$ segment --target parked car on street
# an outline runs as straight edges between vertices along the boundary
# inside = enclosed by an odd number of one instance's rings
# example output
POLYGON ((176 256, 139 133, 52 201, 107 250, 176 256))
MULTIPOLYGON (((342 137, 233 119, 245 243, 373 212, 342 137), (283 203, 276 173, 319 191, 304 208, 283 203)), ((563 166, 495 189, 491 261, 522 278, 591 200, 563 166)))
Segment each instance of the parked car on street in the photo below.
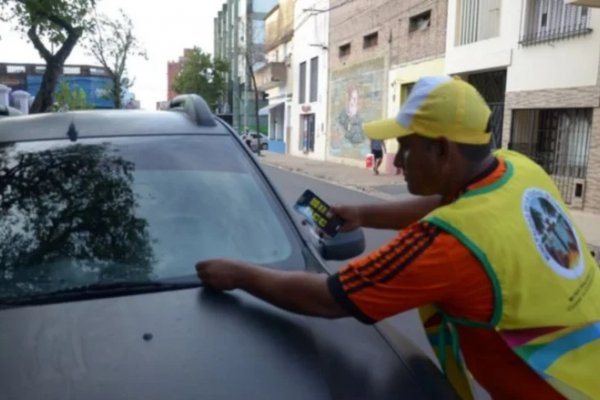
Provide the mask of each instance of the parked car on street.
POLYGON ((268 150, 268 140, 265 135, 259 133, 253 132, 248 132, 243 134, 242 135, 242 141, 247 144, 252 151, 256 152, 260 145, 260 150, 268 150))
POLYGON ((332 321, 285 312, 241 291, 222 293, 203 287, 193 271, 196 261, 216 257, 240 258, 270 268, 328 273, 323 259, 348 259, 364 250, 363 231, 344 232, 326 242, 302 231, 253 156, 230 126, 212 115, 201 97, 188 95, 175 98, 167 111, 95 110, 0 118, 0 396, 3 400, 104 399, 287 399, 450 399, 456 396, 436 366, 413 343, 384 323, 369 327, 349 318, 332 321))

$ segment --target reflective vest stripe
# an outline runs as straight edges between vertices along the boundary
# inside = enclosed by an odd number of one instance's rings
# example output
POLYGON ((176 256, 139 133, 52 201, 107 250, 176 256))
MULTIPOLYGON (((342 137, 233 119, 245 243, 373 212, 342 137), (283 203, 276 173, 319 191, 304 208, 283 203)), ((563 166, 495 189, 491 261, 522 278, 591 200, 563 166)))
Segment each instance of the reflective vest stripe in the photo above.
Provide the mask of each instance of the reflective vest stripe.
POLYGON ((528 359, 528 363, 539 373, 546 376, 545 372, 554 362, 567 353, 583 346, 596 340, 600 340, 600 322, 596 322, 555 340, 535 351, 528 359))

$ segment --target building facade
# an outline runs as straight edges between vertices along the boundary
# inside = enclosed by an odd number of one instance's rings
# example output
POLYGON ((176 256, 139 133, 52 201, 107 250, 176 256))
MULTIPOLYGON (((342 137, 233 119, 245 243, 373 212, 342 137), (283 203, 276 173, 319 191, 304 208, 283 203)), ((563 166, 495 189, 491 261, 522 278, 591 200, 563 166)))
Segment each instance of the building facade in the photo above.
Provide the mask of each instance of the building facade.
POLYGON ((329 69, 329 14, 330 4, 329 0, 296 0, 294 6, 295 31, 293 45, 294 50, 291 62, 294 90, 293 98, 288 111, 290 115, 289 153, 322 160, 327 158, 327 112, 329 69))
MULTIPOLYGON (((407 1, 381 0, 348 2, 341 0, 332 0, 330 7, 329 95, 328 114, 328 158, 337 161, 363 165, 366 157, 370 152, 370 145, 361 128, 364 122, 383 118, 395 114, 415 81, 423 75, 443 73, 445 43, 447 1, 425 1, 411 0, 407 1)), ((395 141, 387 141, 389 153, 383 165, 386 170, 391 170, 393 154, 397 149, 395 141)))
POLYGON ((193 49, 184 49, 183 56, 180 56, 177 61, 171 61, 167 63, 167 101, 172 100, 177 94, 173 88, 175 80, 183 68, 184 63, 186 58, 190 55, 193 49))
POLYGON ((573 208, 600 213, 600 157, 600 10, 569 4, 562 0, 523 0, 511 2, 496 0, 450 0, 448 10, 448 31, 446 49, 446 72, 459 75, 473 83, 484 96, 494 111, 492 122, 496 146, 518 150, 538 162, 554 179, 566 202, 573 208))
POLYGON ((266 55, 264 63, 258 65, 255 72, 258 90, 266 92, 268 104, 260 110, 259 114, 267 116, 268 120, 268 129, 269 151, 281 153, 286 153, 286 145, 289 141, 290 119, 289 109, 291 104, 293 87, 291 73, 292 39, 294 35, 294 2, 290 0, 280 0, 278 4, 268 13, 265 20, 266 24, 266 35, 264 51, 266 55))
MULTIPOLYGON (((460 76, 478 89, 492 110, 490 123, 494 147, 515 149, 534 159, 552 176, 570 207, 600 213, 600 155, 600 9, 586 6, 597 0, 431 0, 427 1, 365 0, 294 0, 293 30, 280 24, 290 2, 282 1, 268 16, 278 28, 267 31, 266 59, 255 56, 250 60, 269 99, 262 110, 269 118, 270 139, 278 143, 278 151, 362 166, 370 151, 369 142, 362 131, 363 122, 395 115, 416 81, 422 76, 443 73, 460 76)), ((247 24, 219 16, 219 52, 238 60, 232 68, 232 82, 237 79, 240 99, 248 79, 242 43, 248 36, 247 24), (237 35, 224 36, 224 20, 231 29, 237 29, 237 35)), ((223 8, 238 7, 237 21, 245 21, 244 13, 255 8, 245 1, 229 0, 223 8)), ((391 157, 396 150, 395 141, 387 141, 388 155, 383 168, 391 171, 391 157)), ((243 126, 243 118, 240 113, 238 126, 243 126)), ((228 100, 235 110, 235 101, 228 100)))
POLYGON ((214 56, 229 61, 230 67, 226 92, 222 99, 216 113, 230 115, 234 128, 238 131, 246 130, 267 133, 267 116, 257 116, 259 109, 267 105, 264 92, 255 93, 255 70, 262 65, 265 59, 264 47, 265 41, 265 19, 267 14, 277 4, 277 0, 227 0, 214 20, 214 56))
MULTIPOLYGON (((390 23, 389 39, 397 38, 397 45, 390 47, 390 54, 388 78, 387 117, 395 117, 409 94, 416 81, 423 76, 444 74, 444 68, 447 24, 447 0, 423 1, 413 1, 405 2, 405 7, 401 11, 395 23, 390 23)), ((390 140, 385 143, 388 152, 384 159, 384 167, 387 173, 392 173, 395 169, 393 165, 393 158, 398 148, 397 141, 390 140)))

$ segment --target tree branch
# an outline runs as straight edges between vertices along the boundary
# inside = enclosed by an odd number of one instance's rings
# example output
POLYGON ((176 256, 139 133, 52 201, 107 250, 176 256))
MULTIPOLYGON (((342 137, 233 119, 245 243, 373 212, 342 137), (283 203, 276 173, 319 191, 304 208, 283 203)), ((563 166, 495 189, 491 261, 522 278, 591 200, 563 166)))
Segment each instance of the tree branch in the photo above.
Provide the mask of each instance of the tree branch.
MULTIPOLYGON (((45 8, 36 8, 35 12, 41 15, 47 19, 51 22, 59 26, 67 31, 71 35, 75 33, 75 28, 68 22, 64 19, 57 15, 49 13, 45 8)), ((29 2, 28 0, 15 0, 27 7, 29 2)))
POLYGON ((48 63, 52 59, 53 55, 45 46, 39 37, 37 33, 37 25, 32 25, 30 29, 28 30, 27 34, 29 38, 32 42, 34 46, 38 51, 43 59, 48 63))

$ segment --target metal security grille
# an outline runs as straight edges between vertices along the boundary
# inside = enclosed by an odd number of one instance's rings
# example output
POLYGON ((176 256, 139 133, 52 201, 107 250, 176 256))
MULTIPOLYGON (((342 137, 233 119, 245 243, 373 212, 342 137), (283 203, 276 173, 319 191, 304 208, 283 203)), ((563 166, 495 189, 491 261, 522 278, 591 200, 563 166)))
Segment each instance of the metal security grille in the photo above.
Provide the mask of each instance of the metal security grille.
POLYGON ((463 45, 494 37, 499 35, 500 9, 500 0, 458 0, 457 5, 457 30, 456 45, 463 45))
POLYGON ((521 34, 520 44, 525 45, 533 45, 538 43, 557 40, 587 34, 593 30, 589 27, 589 12, 588 7, 570 5, 566 5, 564 0, 526 0, 525 15, 523 26, 521 34))
POLYGON ((472 74, 468 76, 468 82, 475 87, 486 101, 492 112, 490 123, 494 148, 500 148, 502 144, 502 133, 504 110, 506 83, 506 70, 498 70, 482 73, 472 74))
POLYGON ((492 134, 492 144, 494 149, 499 149, 502 145, 502 133, 504 110, 504 102, 500 102, 496 103, 487 103, 492 112, 490 122, 490 126, 492 134))
POLYGON ((582 199, 587 171, 588 153, 591 131, 592 109, 553 109, 531 110, 513 110, 513 120, 509 147, 526 155, 542 166, 547 173, 553 178, 567 204, 572 204, 582 199))

